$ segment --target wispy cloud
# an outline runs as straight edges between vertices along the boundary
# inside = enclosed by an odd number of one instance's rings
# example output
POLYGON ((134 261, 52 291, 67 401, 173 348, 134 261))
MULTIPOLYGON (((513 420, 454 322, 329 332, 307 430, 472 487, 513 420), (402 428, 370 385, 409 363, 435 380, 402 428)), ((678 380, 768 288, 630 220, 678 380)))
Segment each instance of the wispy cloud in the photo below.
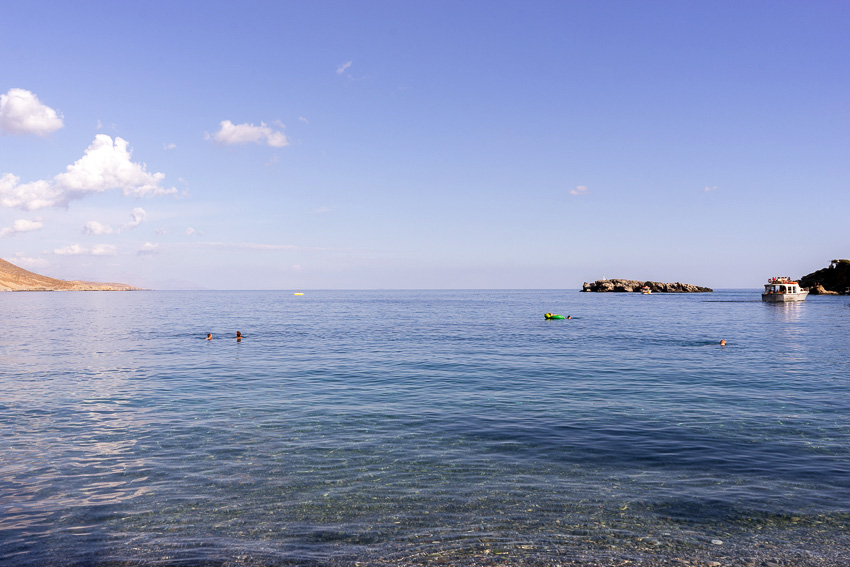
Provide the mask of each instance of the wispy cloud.
POLYGON ((97 221, 90 221, 85 224, 82 231, 85 234, 92 235, 119 234, 123 231, 137 227, 143 222, 146 217, 146 212, 141 208, 136 207, 130 212, 131 221, 125 224, 119 229, 114 229, 109 225, 101 223, 97 221))
POLYGON ((74 244, 62 248, 54 249, 52 254, 59 255, 80 255, 103 256, 112 256, 117 254, 117 246, 106 244, 99 244, 89 248, 81 246, 78 244, 74 244))
POLYGON ((146 211, 139 207, 132 209, 130 214, 131 218, 131 221, 124 225, 123 224, 122 230, 126 230, 134 228, 140 225, 145 219, 147 215, 146 211))
POLYGON ((717 190, 719 188, 716 186, 705 186, 703 190, 705 192, 712 192, 717 190))
POLYGON ((174 143, 164 143, 163 145, 163 149, 167 150, 171 150, 176 148, 178 146, 174 143))
POLYGON ((233 145, 253 143, 258 144, 264 143, 269 146, 274 147, 284 147, 290 145, 284 133, 279 130, 274 130, 262 121, 259 126, 249 123, 235 124, 229 120, 224 120, 220 122, 219 131, 212 135, 206 134, 205 139, 210 139, 222 145, 233 145))
POLYGON ((115 245, 105 244, 98 244, 91 248, 90 254, 94 256, 112 256, 117 254, 117 248, 115 245))
POLYGON ((83 156, 51 181, 41 180, 20 185, 20 178, 8 172, 0 177, 0 206, 28 210, 34 210, 47 207, 65 207, 72 200, 81 199, 88 195, 115 189, 130 197, 143 197, 177 193, 176 187, 168 188, 160 186, 165 174, 148 172, 145 164, 132 161, 128 142, 117 136, 114 140, 106 134, 98 134, 83 156))
POLYGON ((97 221, 88 221, 84 226, 82 232, 89 235, 102 235, 111 234, 115 232, 115 231, 111 226, 103 224, 97 221))
POLYGON ((43 222, 39 219, 32 220, 20 219, 14 222, 12 227, 0 229, 0 238, 10 236, 19 233, 34 231, 39 230, 43 227, 43 222))
POLYGON ((576 188, 569 191, 570 195, 577 196, 579 196, 589 194, 589 190, 587 186, 583 186, 579 185, 580 186, 576 186, 576 188))
POLYGON ((157 244, 149 242, 145 242, 145 244, 137 251, 137 255, 143 256, 152 255, 160 252, 160 246, 157 244))
POLYGON ((82 255, 88 253, 88 249, 77 244, 74 244, 60 248, 58 248, 53 250, 53 254, 58 255, 82 255))
POLYGON ((342 75, 346 70, 350 68, 352 64, 351 60, 348 61, 338 66, 336 72, 338 75, 342 75))
POLYGON ((63 127, 62 116, 55 110, 41 103, 36 95, 26 89, 12 88, 6 94, 0 95, 0 131, 12 134, 32 134, 40 136, 46 136, 63 127))
POLYGON ((42 268, 48 266, 49 262, 45 259, 39 258, 26 257, 16 253, 14 263, 20 266, 27 268, 42 268))
POLYGON ((207 248, 224 249, 251 250, 293 250, 302 248, 295 245, 283 244, 268 244, 244 242, 198 242, 191 245, 194 246, 207 248))

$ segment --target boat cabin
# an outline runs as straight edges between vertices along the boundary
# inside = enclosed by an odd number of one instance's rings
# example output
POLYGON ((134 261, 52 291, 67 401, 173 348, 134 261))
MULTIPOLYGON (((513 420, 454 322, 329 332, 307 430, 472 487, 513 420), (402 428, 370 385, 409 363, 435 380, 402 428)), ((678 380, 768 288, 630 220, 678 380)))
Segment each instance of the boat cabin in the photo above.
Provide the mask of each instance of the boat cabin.
POLYGON ((798 282, 794 281, 787 277, 774 277, 776 278, 771 278, 765 286, 765 294, 771 295, 776 294, 797 294, 801 292, 798 282))

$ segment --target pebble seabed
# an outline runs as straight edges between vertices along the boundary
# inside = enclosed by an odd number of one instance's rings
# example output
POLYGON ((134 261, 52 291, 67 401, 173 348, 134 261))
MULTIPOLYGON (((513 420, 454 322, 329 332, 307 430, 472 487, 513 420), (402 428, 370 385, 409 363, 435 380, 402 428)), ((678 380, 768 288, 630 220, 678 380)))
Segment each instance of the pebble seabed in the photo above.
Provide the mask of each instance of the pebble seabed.
MULTIPOLYGON (((623 566, 736 567, 847 567, 850 554, 850 513, 800 517, 773 516, 758 518, 743 518, 733 523, 691 525, 652 521, 645 523, 621 510, 621 514, 577 523, 543 524, 530 517, 502 519, 503 525, 470 525, 463 535, 454 527, 450 536, 423 524, 414 536, 409 527, 386 525, 374 532, 362 531, 362 526, 348 532, 338 524, 323 530, 314 525, 290 526, 281 533, 254 533, 256 528, 236 527, 228 538, 225 530, 188 535, 184 529, 171 527, 181 533, 176 539, 166 526, 159 525, 163 532, 143 534, 112 534, 111 543, 99 541, 99 552, 71 551, 61 543, 53 554, 40 554, 42 565, 129 566, 145 565, 234 567, 239 566, 351 566, 366 567, 455 565, 476 566, 619 567, 623 566)), ((0 565, 16 565, 14 552, 0 559, 0 565)))

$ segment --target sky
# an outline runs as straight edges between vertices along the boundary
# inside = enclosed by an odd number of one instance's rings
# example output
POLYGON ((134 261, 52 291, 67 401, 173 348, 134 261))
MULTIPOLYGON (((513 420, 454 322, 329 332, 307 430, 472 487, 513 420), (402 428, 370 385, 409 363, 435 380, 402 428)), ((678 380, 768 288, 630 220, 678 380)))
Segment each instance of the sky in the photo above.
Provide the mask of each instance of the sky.
POLYGON ((0 2, 0 258, 54 278, 121 282, 153 289, 572 289, 602 277, 694 283, 715 288, 758 288, 772 275, 802 276, 850 255, 850 3, 839 1, 444 1, 44 2, 0 2))

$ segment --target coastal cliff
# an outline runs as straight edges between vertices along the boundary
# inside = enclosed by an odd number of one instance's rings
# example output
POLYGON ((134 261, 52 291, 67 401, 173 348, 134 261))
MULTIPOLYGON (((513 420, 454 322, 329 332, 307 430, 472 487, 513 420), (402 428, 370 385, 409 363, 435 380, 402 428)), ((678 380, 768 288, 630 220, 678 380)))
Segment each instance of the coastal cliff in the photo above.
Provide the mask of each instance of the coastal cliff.
POLYGON ((694 293, 713 292, 713 289, 679 282, 672 283, 668 283, 649 281, 642 281, 619 279, 604 279, 589 283, 585 282, 581 291, 586 292, 640 292, 644 286, 654 293, 694 293))
POLYGON ((101 283, 75 280, 71 281, 61 280, 33 273, 0 259, 0 291, 130 291, 142 289, 120 283, 101 283))
POLYGON ((828 295, 845 294, 850 293, 850 259, 833 259, 829 267, 818 270, 799 279, 800 286, 809 289, 809 293, 813 295, 828 295))

